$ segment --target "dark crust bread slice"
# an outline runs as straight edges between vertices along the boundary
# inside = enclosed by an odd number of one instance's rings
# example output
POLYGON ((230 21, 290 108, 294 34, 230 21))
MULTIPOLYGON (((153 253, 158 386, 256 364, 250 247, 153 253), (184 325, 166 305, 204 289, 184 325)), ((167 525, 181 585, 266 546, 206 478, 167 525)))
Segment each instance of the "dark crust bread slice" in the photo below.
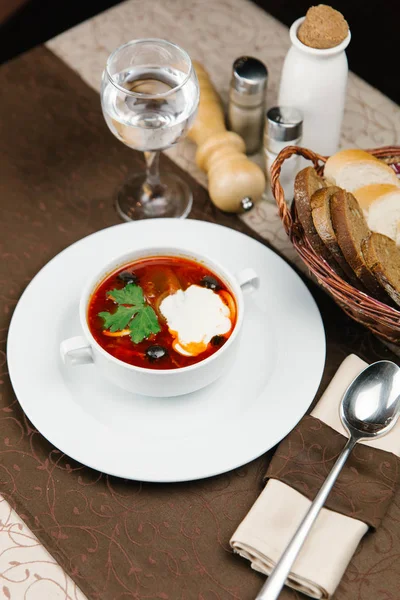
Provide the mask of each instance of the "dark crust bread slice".
POLYGON ((356 287, 360 287, 360 282, 347 262, 339 246, 332 224, 330 209, 330 200, 334 193, 342 191, 340 187, 334 186, 331 186, 317 190, 312 196, 311 201, 312 217, 316 231, 330 253, 337 262, 351 283, 356 287))
POLYGON ((319 176, 313 167, 307 167, 298 173, 295 179, 294 190, 294 198, 297 214, 304 231, 306 237, 316 254, 323 257, 340 276, 344 275, 342 271, 319 236, 313 222, 311 206, 311 198, 316 191, 325 187, 324 180, 319 176))
POLYGON ((346 260, 362 283, 370 292, 374 296, 384 301, 388 300, 387 296, 383 291, 377 280, 367 265, 362 252, 361 245, 364 239, 368 238, 371 232, 367 224, 361 209, 355 197, 351 193, 341 190, 332 195, 330 203, 331 217, 334 231, 341 250, 346 260))
POLYGON ((396 304, 400 306, 400 250, 392 239, 382 234, 373 232, 369 237, 363 240, 362 247, 363 255, 367 265, 381 285, 393 300, 396 304))

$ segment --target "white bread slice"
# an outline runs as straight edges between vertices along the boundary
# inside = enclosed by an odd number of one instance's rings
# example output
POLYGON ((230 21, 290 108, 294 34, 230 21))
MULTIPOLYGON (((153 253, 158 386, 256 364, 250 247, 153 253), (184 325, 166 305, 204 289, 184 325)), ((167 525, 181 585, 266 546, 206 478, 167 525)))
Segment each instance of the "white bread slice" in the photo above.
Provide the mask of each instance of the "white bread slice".
POLYGON ((324 171, 324 177, 330 185, 336 185, 343 188, 349 192, 352 192, 357 189, 364 186, 377 183, 385 183, 395 185, 400 187, 400 182, 392 168, 365 151, 356 149, 342 150, 333 155, 327 160, 324 171))
POLYGON ((363 211, 371 230, 385 235, 395 241, 397 240, 397 226, 400 221, 400 187, 390 184, 372 184, 357 189, 353 193, 363 211))
POLYGON ((397 229, 396 242, 397 246, 400 246, 400 220, 397 224, 397 229))

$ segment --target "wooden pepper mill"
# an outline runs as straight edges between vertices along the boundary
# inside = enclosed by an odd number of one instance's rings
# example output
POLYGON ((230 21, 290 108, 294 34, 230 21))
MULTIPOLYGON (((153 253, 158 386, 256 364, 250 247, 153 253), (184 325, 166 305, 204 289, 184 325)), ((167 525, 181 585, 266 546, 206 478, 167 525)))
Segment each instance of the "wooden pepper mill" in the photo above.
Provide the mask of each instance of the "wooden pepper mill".
POLYGON ((196 61, 192 61, 199 81, 200 91, 200 99, 198 111, 195 121, 189 132, 189 136, 198 146, 196 157, 197 165, 208 174, 208 180, 209 194, 213 202, 219 209, 229 212, 242 212, 251 208, 260 198, 265 189, 265 177, 261 168, 249 160, 245 154, 245 144, 242 138, 235 133, 226 130, 223 110, 220 99, 204 67, 196 61))

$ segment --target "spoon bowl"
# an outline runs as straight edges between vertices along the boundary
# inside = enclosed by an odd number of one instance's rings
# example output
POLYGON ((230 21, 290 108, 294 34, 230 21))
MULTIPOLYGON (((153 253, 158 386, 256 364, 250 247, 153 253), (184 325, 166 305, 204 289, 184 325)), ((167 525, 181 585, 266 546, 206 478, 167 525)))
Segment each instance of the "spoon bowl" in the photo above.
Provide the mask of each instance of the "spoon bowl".
POLYGON ((352 438, 356 436, 357 440, 379 437, 386 434, 396 423, 400 410, 400 368, 391 361, 383 360, 369 365, 356 377, 347 389, 343 397, 340 407, 340 416, 342 423, 352 438))

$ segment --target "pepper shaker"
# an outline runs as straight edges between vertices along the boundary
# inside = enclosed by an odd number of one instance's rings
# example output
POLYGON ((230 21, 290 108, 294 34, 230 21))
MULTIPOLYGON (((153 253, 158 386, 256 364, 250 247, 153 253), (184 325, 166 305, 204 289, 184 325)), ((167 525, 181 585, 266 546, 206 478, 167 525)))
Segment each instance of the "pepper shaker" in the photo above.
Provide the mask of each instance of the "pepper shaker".
MULTIPOLYGON (((266 171, 268 179, 270 179, 270 169, 279 152, 285 147, 289 145, 299 145, 302 135, 303 118, 301 112, 297 108, 277 106, 272 108, 267 111, 267 118, 265 126, 264 143, 264 149, 266 164, 266 171)), ((280 182, 284 191, 286 201, 290 203, 293 198, 294 179, 299 169, 299 156, 293 154, 289 159, 285 160, 282 166, 280 177, 280 182)))
POLYGON ((242 56, 234 61, 233 66, 229 97, 228 115, 229 129, 242 137, 245 142, 247 154, 252 154, 261 148, 265 114, 265 99, 268 76, 267 67, 258 59, 246 56, 242 56))
POLYGON ((260 199, 265 189, 265 176, 262 168, 249 159, 245 154, 245 144, 242 138, 234 132, 226 130, 224 110, 218 94, 207 72, 199 62, 192 61, 200 84, 200 100, 197 115, 189 132, 189 138, 197 144, 196 159, 197 166, 208 174, 208 189, 211 200, 220 209, 227 212, 241 212, 250 210, 255 203, 260 199))

